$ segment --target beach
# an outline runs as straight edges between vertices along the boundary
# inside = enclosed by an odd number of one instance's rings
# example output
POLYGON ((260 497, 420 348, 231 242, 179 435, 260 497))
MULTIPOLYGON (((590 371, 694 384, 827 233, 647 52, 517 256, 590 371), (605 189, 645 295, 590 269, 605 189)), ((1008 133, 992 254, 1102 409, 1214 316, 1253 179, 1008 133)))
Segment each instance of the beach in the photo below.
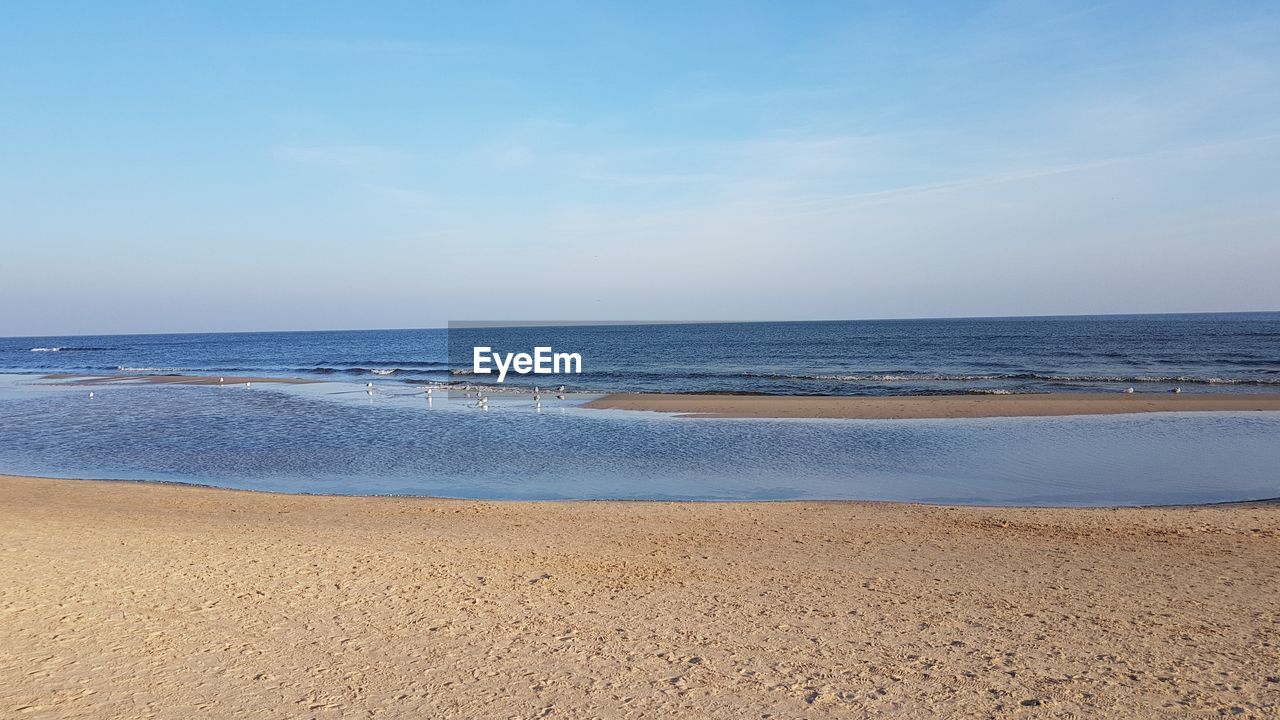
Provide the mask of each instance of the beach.
POLYGON ((584 404, 587 408, 654 411, 709 418, 827 418, 850 419, 908 419, 1100 415, 1157 412, 1228 411, 1280 411, 1280 393, 1249 394, 1235 393, 1174 394, 1130 393, 1048 393, 969 395, 897 396, 782 396, 715 394, 666 394, 621 393, 606 395, 584 404))
POLYGON ((15 717, 842 717, 883 714, 1004 717, 1222 715, 1271 716, 1280 705, 1280 505, 1260 504, 1138 509, 1008 509, 862 503, 495 503, 406 498, 297 496, 154 484, 3 477, 0 481, 0 613, 0 714, 15 717))

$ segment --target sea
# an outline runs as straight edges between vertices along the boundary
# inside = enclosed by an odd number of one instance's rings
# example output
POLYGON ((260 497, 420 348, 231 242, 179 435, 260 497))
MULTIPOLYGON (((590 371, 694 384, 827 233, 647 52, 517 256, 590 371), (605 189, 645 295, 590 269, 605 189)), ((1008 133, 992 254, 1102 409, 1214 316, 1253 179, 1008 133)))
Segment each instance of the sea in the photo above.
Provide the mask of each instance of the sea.
POLYGON ((461 324, 449 329, 0 338, 0 473, 184 483, 293 493, 422 495, 500 500, 632 499, 637 500, 876 500, 993 505, 1103 506, 1232 502, 1280 497, 1280 413, 1169 413, 1082 417, 903 420, 693 419, 658 413, 584 409, 581 403, 606 391, 809 395, 981 394, 1043 392, 1280 392, 1280 313, 1203 314, 767 323, 461 324), (471 349, 480 342, 503 352, 545 346, 582 355, 582 374, 497 378, 471 372, 471 349), (190 375, 304 378, 316 383, 203 386, 131 382, 85 385, 81 376, 190 375), (528 389, 565 384, 564 398, 548 393, 535 405, 528 389), (468 395, 480 385, 491 398, 483 407, 468 395))
MULTIPOLYGON (((482 342, 496 348, 527 352, 538 345, 583 355, 583 374, 550 379, 582 392, 757 393, 795 395, 867 395, 1103 391, 1132 387, 1155 392, 1181 387, 1186 392, 1280 391, 1280 313, 1225 314, 1152 315, 808 322, 478 326, 469 322, 450 329, 87 336, 0 338, 0 372, 97 374, 102 373, 284 376, 331 380, 496 384, 496 377, 470 375, 472 346, 482 342)), ((506 380, 509 385, 551 384, 533 376, 506 380)))

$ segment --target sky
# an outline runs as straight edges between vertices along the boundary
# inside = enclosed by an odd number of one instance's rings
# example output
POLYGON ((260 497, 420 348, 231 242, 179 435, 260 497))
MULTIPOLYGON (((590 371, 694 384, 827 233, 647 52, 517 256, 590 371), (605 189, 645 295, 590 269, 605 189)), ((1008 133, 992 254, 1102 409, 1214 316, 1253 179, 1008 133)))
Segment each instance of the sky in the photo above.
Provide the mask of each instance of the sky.
POLYGON ((454 319, 777 320, 1259 310, 1280 310, 1280 7, 1274 2, 997 3, 717 2, 589 3, 61 2, 0 3, 0 335, 429 327, 454 319))

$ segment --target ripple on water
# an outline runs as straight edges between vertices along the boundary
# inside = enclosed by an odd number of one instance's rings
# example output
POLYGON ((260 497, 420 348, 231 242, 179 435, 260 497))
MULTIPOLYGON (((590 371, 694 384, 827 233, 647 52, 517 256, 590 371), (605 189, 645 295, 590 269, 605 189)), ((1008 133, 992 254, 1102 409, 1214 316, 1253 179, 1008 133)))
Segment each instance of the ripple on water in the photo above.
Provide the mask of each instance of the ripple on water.
POLYGON ((1222 502, 1280 496, 1280 413, 1182 413, 1083 417, 873 421, 740 420, 678 419, 657 414, 591 411, 545 398, 539 414, 524 397, 496 398, 487 413, 439 396, 430 404, 409 388, 387 388, 368 397, 362 385, 328 383, 300 386, 96 386, 93 401, 82 388, 39 386, 11 377, 0 385, 0 471, 37 475, 177 481, 246 489, 309 493, 425 495, 493 499, 662 499, 717 500, 849 499, 989 504, 1094 505, 1222 502))

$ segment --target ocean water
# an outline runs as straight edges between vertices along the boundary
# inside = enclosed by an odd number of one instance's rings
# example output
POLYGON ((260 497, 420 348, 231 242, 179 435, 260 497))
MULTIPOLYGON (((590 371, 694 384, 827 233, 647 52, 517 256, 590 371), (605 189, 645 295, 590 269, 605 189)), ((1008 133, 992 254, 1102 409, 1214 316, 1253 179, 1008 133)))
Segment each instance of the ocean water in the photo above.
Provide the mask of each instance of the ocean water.
MULTIPOLYGON (((541 327, 479 329, 0 338, 0 372, 123 373, 294 376, 322 379, 417 383, 493 383, 496 377, 469 375, 471 347, 479 343, 510 351, 528 351, 537 344, 583 354, 584 374, 536 380, 583 391, 714 392, 859 395, 1073 391, 1114 391, 1133 385, 1140 391, 1233 392, 1280 391, 1280 313, 823 322, 541 327)), ((532 385, 532 379, 508 378, 508 385, 532 385)))
POLYGON ((588 410, 577 406, 582 398, 547 399, 536 409, 528 395, 496 395, 486 411, 465 398, 433 397, 398 384, 383 384, 371 395, 357 382, 190 386, 143 383, 87 386, 0 375, 0 472, 66 477, 173 481, 233 488, 305 493, 422 495, 495 499, 583 499, 736 500, 847 499, 950 503, 1074 506, 1221 502, 1280 497, 1280 413, 1190 413, 1042 418, 922 420, 720 420, 679 418, 657 413, 588 410))
MULTIPOLYGON (((688 419, 653 413, 585 410, 580 403, 604 391, 723 392, 860 395, 1120 390, 1133 385, 1140 392, 1280 392, 1280 313, 1249 314, 800 323, 642 325, 0 339, 0 472, 69 477, 168 481, 283 492, 422 495, 496 499, 655 499, 710 500, 848 499, 1019 505, 1111 505, 1225 502, 1280 497, 1280 413, 1191 413, 1045 418, 871 421, 846 420, 688 419), (568 384, 569 398, 548 397, 536 409, 527 393, 495 393, 486 411, 460 393, 438 392, 428 401, 420 386, 494 382, 467 372, 475 343, 513 351, 544 345, 583 355, 584 375, 537 378, 539 385, 568 384), (47 373, 292 376, 321 381, 304 385, 190 386, 136 382, 87 385, 42 379, 47 373)), ((507 389, 532 384, 532 379, 512 378, 507 389)))

